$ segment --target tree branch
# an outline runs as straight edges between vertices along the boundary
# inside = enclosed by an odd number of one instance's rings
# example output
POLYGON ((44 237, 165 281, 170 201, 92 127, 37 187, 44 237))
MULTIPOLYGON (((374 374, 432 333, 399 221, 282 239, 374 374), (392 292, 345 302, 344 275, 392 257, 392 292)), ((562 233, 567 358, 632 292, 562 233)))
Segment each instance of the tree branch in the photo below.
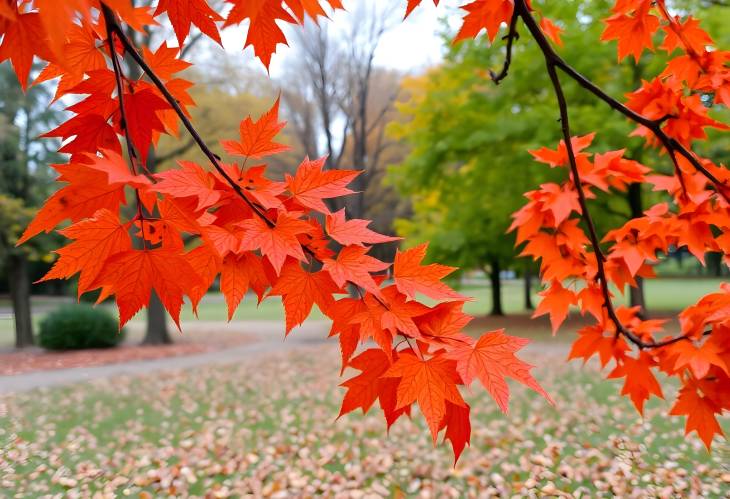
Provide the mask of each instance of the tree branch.
MULTIPOLYGON (((137 155, 130 137, 124 104, 123 77, 121 66, 117 57, 114 41, 114 34, 110 24, 113 20, 114 16, 110 10, 105 8, 103 12, 107 28, 107 43, 114 72, 118 98, 120 117, 120 127, 122 128, 125 138, 129 164, 133 174, 137 175, 137 169, 135 163, 137 155)), ((146 248, 147 243, 144 228, 144 223, 145 219, 142 209, 142 204, 138 188, 134 189, 136 199, 137 211, 137 215, 140 221, 140 229, 142 233, 142 245, 146 248)))
MULTIPOLYGON (((220 165, 219 158, 206 144, 185 114, 177 101, 162 81, 139 53, 131 41, 126 35, 114 16, 113 11, 102 2, 101 6, 104 13, 109 34, 109 43, 113 52, 113 42, 110 34, 115 33, 125 49, 163 95, 178 116, 189 133, 202 152, 207 156, 216 170, 252 210, 258 216, 272 229, 276 225, 263 211, 246 196, 240 186, 236 184, 220 165)), ((302 244, 303 249, 315 260, 322 262, 306 244, 302 244)), ((371 294, 385 309, 390 310, 389 306, 377 296, 371 294)), ((360 287, 354 283, 347 281, 356 286, 360 293, 360 287)))
POLYGON ((125 49, 163 95, 180 119, 200 149, 204 153, 216 170, 251 209, 258 216, 270 227, 274 227, 275 223, 268 218, 264 212, 247 197, 240 186, 236 184, 221 166, 219 162, 219 158, 206 144, 185 114, 177 101, 161 80, 138 52, 117 21, 113 13, 109 7, 102 3, 102 9, 104 13, 108 30, 115 33, 125 49))

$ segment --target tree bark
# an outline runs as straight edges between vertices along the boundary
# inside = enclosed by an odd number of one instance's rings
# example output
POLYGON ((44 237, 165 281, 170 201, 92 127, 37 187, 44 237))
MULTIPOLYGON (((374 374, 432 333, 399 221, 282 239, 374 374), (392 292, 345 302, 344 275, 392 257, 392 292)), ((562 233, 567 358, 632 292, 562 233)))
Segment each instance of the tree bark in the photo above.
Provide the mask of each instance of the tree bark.
POLYGON ((167 325, 167 313, 163 305, 155 291, 153 289, 147 312, 147 321, 146 334, 141 344, 148 345, 158 345, 171 344, 172 342, 167 325))
POLYGON ((500 272, 501 271, 499 261, 496 259, 491 262, 491 267, 489 273, 491 287, 492 301, 492 307, 490 315, 495 316, 503 316, 504 313, 502 305, 500 272))
MULTIPOLYGON (((147 345, 154 345, 171 344, 172 340, 167 325, 167 312, 153 289, 147 313, 146 335, 141 343, 147 345)), ((150 148, 146 165, 149 172, 155 173, 157 167, 157 162, 154 149, 150 148)))
POLYGON ((723 267, 722 254, 717 252, 711 252, 706 255, 707 269, 708 275, 715 277, 722 277, 723 273, 723 267))
MULTIPOLYGON (((635 183, 629 185, 627 195, 632 218, 637 218, 643 216, 643 206, 642 199, 641 184, 635 183)), ((630 286, 630 306, 634 307, 639 306, 639 317, 646 317, 646 311, 644 289, 644 281, 642 277, 638 276, 635 278, 637 285, 636 287, 630 286)))
POLYGON ((532 269, 526 269, 523 276, 524 282, 524 306, 525 310, 533 310, 534 306, 532 302, 532 269))
POLYGON ((22 348, 32 346, 34 343, 30 296, 30 279, 28 274, 27 259, 22 255, 10 255, 8 258, 8 270, 9 286, 14 317, 15 329, 15 342, 16 348, 22 348))

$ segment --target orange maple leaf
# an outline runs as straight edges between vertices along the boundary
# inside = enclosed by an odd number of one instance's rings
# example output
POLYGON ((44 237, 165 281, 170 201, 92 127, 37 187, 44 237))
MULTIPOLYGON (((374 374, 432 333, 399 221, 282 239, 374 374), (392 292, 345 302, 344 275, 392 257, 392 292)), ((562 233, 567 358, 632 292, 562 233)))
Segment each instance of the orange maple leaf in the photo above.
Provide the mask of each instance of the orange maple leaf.
POLYGON ((652 8, 651 2, 641 2, 640 7, 631 14, 620 12, 605 20, 606 27, 601 36, 601 40, 618 40, 618 57, 620 61, 630 54, 634 56, 637 63, 644 49, 647 48, 653 50, 653 43, 652 38, 660 25, 659 19, 648 11, 652 8))
POLYGON ((368 248, 352 245, 342 249, 335 259, 324 259, 323 265, 323 269, 328 272, 338 287, 344 287, 347 282, 351 282, 361 287, 370 293, 378 297, 382 297, 381 291, 378 285, 373 278, 370 272, 380 272, 387 269, 390 265, 366 254, 369 250, 368 248))
POLYGON ((716 414, 722 414, 722 409, 717 406, 711 399, 698 393, 697 388, 691 384, 682 387, 680 391, 676 402, 670 411, 669 415, 686 415, 685 436, 695 430, 700 437, 708 450, 710 449, 714 434, 725 435, 716 418, 716 414))
POLYGON ((560 326, 567 316, 570 306, 578 303, 577 297, 575 293, 569 289, 564 288, 559 281, 552 281, 549 288, 539 293, 542 298, 535 311, 532 316, 533 318, 549 314, 552 327, 553 336, 556 333, 560 326))
POLYGON ((261 260, 257 256, 249 252, 239 255, 229 254, 223 260, 221 268, 221 281, 220 285, 221 291, 224 295, 228 310, 228 321, 232 319, 236 309, 250 287, 258 291, 260 297, 269 283, 268 283, 261 260))
POLYGON ((482 30, 486 30, 490 42, 493 42, 498 33, 502 23, 509 23, 513 13, 514 7, 514 0, 476 0, 470 3, 460 7, 468 12, 464 17, 462 26, 454 39, 455 42, 466 39, 476 38, 482 30))
POLYGON ((288 255, 300 260, 306 259, 302 246, 296 236, 307 233, 311 231, 311 227, 307 222, 300 220, 285 213, 280 213, 274 226, 270 227, 260 217, 256 216, 239 224, 245 231, 244 238, 241 243, 241 250, 260 249, 273 266, 277 275, 281 274, 281 269, 288 255))
POLYGON ((327 272, 322 271, 314 272, 306 272, 298 262, 289 259, 282 269, 281 275, 269 293, 270 296, 282 296, 286 319, 286 334, 288 335, 292 328, 303 323, 310 313, 313 305, 316 303, 320 310, 324 313, 334 304, 333 294, 339 292, 339 288, 333 281, 327 272))
POLYGON ((453 272, 457 268, 438 264, 420 265, 425 256, 429 243, 425 243, 405 251, 396 251, 393 275, 397 289, 414 300, 417 292, 419 292, 433 299, 446 300, 469 300, 471 299, 458 293, 440 280, 453 272))
POLYGON ((326 223, 327 234, 333 239, 343 245, 359 245, 384 243, 400 240, 403 238, 383 235, 372 230, 367 227, 371 222, 370 220, 354 219, 347 220, 344 208, 334 213, 327 216, 326 223))
POLYGON ((183 300, 183 295, 190 295, 196 286, 201 285, 201 279, 185 258, 181 254, 166 250, 128 250, 111 256, 91 287, 103 287, 100 299, 114 294, 119 309, 120 329, 144 306, 148 305, 150 299, 151 291, 155 290, 161 301, 179 329, 179 315, 183 300))
POLYGON ((446 354, 447 358, 457 361, 457 371, 466 386, 470 385, 476 376, 480 381, 497 403, 501 410, 506 413, 508 411, 509 393, 506 377, 510 377, 529 387, 553 403, 550 397, 529 372, 532 366, 518 359, 514 354, 528 344, 529 340, 504 334, 504 329, 484 333, 474 344, 462 343, 446 354))
POLYGON ((256 159, 289 150, 289 146, 277 143, 273 140, 287 123, 278 121, 278 115, 280 99, 278 97, 273 106, 255 122, 248 116, 239 124, 240 141, 224 140, 220 142, 227 153, 232 155, 248 157, 256 159))
POLYGON ((221 197, 221 193, 215 189, 214 179, 212 175, 194 162, 186 161, 177 161, 181 169, 173 169, 154 175, 159 181, 154 186, 154 191, 162 193, 169 194, 175 197, 195 197, 197 201, 196 211, 213 206, 221 197))
POLYGON ((435 444, 437 435, 446 414, 446 402, 465 407, 466 405, 456 385, 460 381, 456 371, 456 362, 441 356, 435 356, 427 360, 419 358, 413 353, 407 351, 401 353, 397 361, 384 373, 383 377, 399 378, 396 409, 401 409, 417 401, 430 429, 435 444))
POLYGON ((55 251, 60 256, 45 276, 37 282, 41 282, 53 279, 67 279, 80 272, 77 290, 79 297, 88 290, 101 271, 107 259, 114 254, 131 249, 131 239, 128 233, 129 223, 120 223, 118 215, 106 209, 102 209, 95 213, 92 218, 85 219, 58 232, 75 241, 55 251))
POLYGON ((330 212, 323 200, 347 195, 354 192, 346 186, 362 172, 354 170, 321 170, 325 162, 325 157, 311 162, 307 157, 299 166, 294 176, 288 175, 286 179, 287 188, 292 195, 293 199, 303 206, 310 208, 328 215, 330 212))

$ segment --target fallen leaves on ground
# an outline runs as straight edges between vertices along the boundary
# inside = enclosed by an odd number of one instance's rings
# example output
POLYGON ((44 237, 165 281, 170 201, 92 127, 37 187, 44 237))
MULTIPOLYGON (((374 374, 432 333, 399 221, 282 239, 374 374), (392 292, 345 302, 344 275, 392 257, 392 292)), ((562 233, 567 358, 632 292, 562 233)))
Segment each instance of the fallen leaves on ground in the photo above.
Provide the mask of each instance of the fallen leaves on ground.
POLYGON ((573 497, 719 496, 730 486, 729 449, 722 442, 708 455, 698 438, 684 440, 681 421, 663 418, 666 408, 654 400, 646 404, 645 423, 622 397, 596 374, 597 365, 562 364, 564 352, 540 347, 540 357, 527 355, 529 363, 551 368, 536 369, 536 376, 556 401, 556 408, 548 407, 540 397, 515 382, 510 414, 503 417, 489 395, 480 391, 466 398, 472 407, 473 439, 454 469, 452 452, 445 446, 434 449, 418 418, 399 420, 385 437, 385 423, 375 410, 368 415, 350 414, 334 421, 343 388, 336 388, 339 353, 332 345, 319 345, 306 352, 280 353, 234 365, 214 366, 135 377, 116 377, 62 389, 44 390, 0 398, 0 486, 20 497, 56 494, 72 497, 115 496, 237 497, 248 494, 258 497, 324 496, 351 497, 464 497, 569 495, 573 497))

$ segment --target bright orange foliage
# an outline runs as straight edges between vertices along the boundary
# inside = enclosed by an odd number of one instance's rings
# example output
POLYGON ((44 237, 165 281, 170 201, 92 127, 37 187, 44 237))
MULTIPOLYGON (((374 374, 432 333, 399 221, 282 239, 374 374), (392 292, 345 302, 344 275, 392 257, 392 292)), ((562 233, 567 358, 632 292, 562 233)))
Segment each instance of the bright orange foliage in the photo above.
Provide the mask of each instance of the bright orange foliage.
MULTIPOLYGON (((469 407, 459 391, 477 378, 504 411, 508 410, 508 376, 550 399, 530 373, 531 367, 514 356, 528 341, 493 330, 476 339, 462 332, 472 318, 461 310, 467 299, 441 282, 454 268, 424 263, 427 245, 399 252, 392 266, 369 255, 370 245, 395 240, 368 229, 368 220, 347 220, 344 210, 332 214, 325 201, 352 193, 347 186, 359 171, 323 171, 324 161, 305 159, 295 174, 277 182, 266 178, 266 165, 244 167, 246 159, 261 159, 287 149, 275 140, 283 125, 278 118, 278 101, 260 119, 243 118, 238 139, 221 141, 232 162, 220 161, 196 135, 186 108, 194 104, 188 93, 191 83, 174 76, 190 64, 179 59, 180 48, 164 45, 140 55, 120 27, 147 30, 168 19, 182 47, 193 27, 220 43, 220 28, 246 23, 247 42, 267 68, 278 44, 287 42, 278 22, 297 24, 327 16, 323 7, 342 9, 341 0, 231 0, 225 17, 204 0, 160 0, 151 7, 135 7, 127 0, 0 0, 0 62, 9 58, 24 89, 35 58, 47 62, 35 82, 59 79, 56 96, 85 96, 67 109, 74 115, 46 136, 63 138, 62 152, 71 155, 68 164, 54 165, 64 186, 51 196, 24 233, 21 242, 71 221, 60 233, 70 239, 45 279, 79 277, 79 293, 101 288, 101 297, 115 296, 122 325, 148 303, 153 288, 176 323, 186 296, 194 308, 219 274, 230 318, 249 288, 261 299, 282 296, 288 333, 307 318, 314 304, 333 321, 330 336, 339 336, 343 372, 348 366, 361 372, 343 383, 346 390, 340 415, 379 403, 389 427, 417 403, 435 440, 443 429, 457 459, 470 438, 469 407), (162 134, 179 134, 183 125, 208 157, 209 165, 180 161, 180 168, 156 175, 146 171, 146 156, 162 134), (136 81, 124 75, 119 59, 126 53, 145 73, 136 81), (132 192, 137 214, 127 220, 121 213, 132 192), (419 294, 443 302, 428 306, 416 300, 419 294), (357 352, 359 345, 371 340, 378 346, 357 352)), ((693 141, 706 139, 706 128, 728 129, 709 117, 700 94, 719 104, 730 105, 730 53, 716 49, 695 18, 671 16, 663 0, 617 1, 605 27, 604 40, 618 40, 618 59, 653 50, 656 36, 664 34, 659 48, 674 55, 662 73, 629 95, 625 106, 580 77, 555 53, 551 42, 560 46, 560 25, 533 13, 528 0, 475 0, 462 6, 466 14, 455 41, 485 34, 493 41, 507 24, 509 51, 520 20, 543 50, 559 103, 565 140, 554 150, 545 147, 532 152, 536 160, 569 171, 563 184, 547 183, 526 194, 528 202, 515 216, 513 226, 525 254, 539 261, 546 288, 536 315, 548 314, 556 331, 573 305, 596 321, 580 331, 569 357, 587 360, 596 355, 603 366, 613 364, 608 377, 624 379, 622 393, 630 397, 640 412, 649 396, 664 396, 657 375, 676 376, 682 387, 670 414, 687 416, 687 431, 697 431, 707 446, 721 430, 716 418, 730 407, 730 285, 700 300, 680 313, 681 336, 667 337, 662 321, 642 319, 635 309, 613 306, 608 285, 636 285, 636 276, 652 277, 651 263, 670 248, 685 247, 699 259, 709 250, 730 254, 730 207, 726 191, 727 169, 691 152, 693 141), (637 124, 636 134, 666 152, 676 175, 664 176, 625 156, 625 151, 589 152, 595 134, 572 138, 556 69, 562 71, 637 124), (620 191, 644 181, 671 198, 597 239, 587 200, 597 191, 620 191)), ((406 16, 422 2, 407 0, 406 16)), ((509 60, 495 82, 506 77, 509 60)))

